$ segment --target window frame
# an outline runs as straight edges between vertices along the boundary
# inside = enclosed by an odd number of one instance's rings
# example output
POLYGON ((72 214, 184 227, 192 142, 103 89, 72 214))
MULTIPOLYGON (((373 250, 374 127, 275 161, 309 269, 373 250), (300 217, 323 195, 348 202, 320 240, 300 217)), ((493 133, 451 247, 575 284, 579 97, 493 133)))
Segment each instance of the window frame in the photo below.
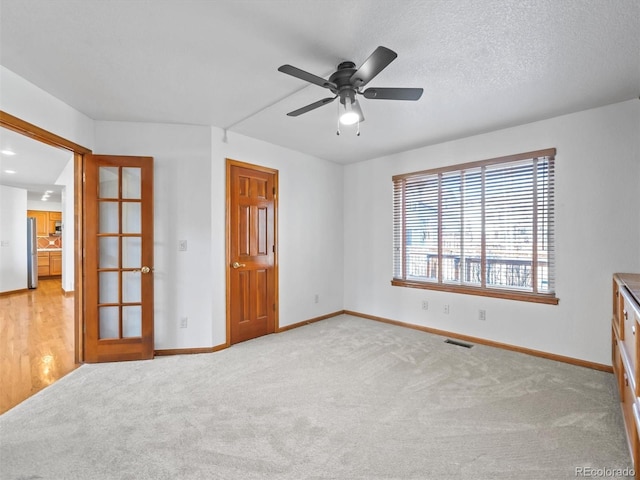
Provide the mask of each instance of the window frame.
MULTIPOLYGON (((394 274, 390 285, 405 287, 449 292, 555 305, 559 303, 555 290, 555 249, 553 243, 555 232, 555 215, 553 202, 555 183, 555 148, 541 150, 448 166, 393 176, 393 220, 394 274), (405 250, 408 244, 407 240, 406 207, 403 200, 398 212, 396 193, 397 183, 407 180, 453 172, 462 172, 480 168, 483 187, 481 203, 483 212, 481 222, 483 226, 481 242, 482 274, 481 286, 445 282, 440 274, 435 280, 417 280, 413 278, 407 278, 405 250), (552 288, 550 292, 523 291, 506 287, 487 286, 485 273, 486 253, 486 239, 484 210, 487 198, 484 191, 485 167, 531 160, 542 157, 548 158, 549 168, 549 187, 550 202, 548 206, 551 219, 549 223, 552 229, 548 236, 550 243, 548 263, 549 263, 549 277, 552 283, 552 288), (401 277, 396 277, 397 255, 399 255, 401 277), (401 222, 400 242, 397 241, 397 222, 401 222), (400 253, 395 251, 398 243, 402 244, 400 253)), ((442 262, 443 255, 442 222, 442 185, 438 186, 438 263, 442 262)), ((533 232, 531 269, 536 272, 532 277, 532 284, 537 286, 537 269, 538 261, 537 234, 533 232)), ((536 218, 539 201, 532 201, 533 218, 536 218)), ((532 188, 535 195, 537 186, 532 188)), ((537 218, 532 225, 537 226, 537 218)))

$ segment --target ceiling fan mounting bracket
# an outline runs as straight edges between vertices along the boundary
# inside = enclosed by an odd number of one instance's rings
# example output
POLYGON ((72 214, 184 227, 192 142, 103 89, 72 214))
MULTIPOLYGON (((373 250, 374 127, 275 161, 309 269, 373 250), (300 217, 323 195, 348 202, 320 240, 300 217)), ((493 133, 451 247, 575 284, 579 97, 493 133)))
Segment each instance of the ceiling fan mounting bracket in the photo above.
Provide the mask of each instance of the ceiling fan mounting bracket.
POLYGON ((329 83, 335 85, 335 88, 329 88, 332 92, 340 97, 340 102, 344 104, 347 97, 351 98, 351 102, 352 104, 355 98, 356 89, 351 82, 351 78, 356 71, 354 62, 346 61, 339 64, 336 71, 329 78, 329 83))
POLYGON ((355 69, 355 63, 351 61, 344 61, 339 64, 337 68, 338 70, 349 69, 355 69))

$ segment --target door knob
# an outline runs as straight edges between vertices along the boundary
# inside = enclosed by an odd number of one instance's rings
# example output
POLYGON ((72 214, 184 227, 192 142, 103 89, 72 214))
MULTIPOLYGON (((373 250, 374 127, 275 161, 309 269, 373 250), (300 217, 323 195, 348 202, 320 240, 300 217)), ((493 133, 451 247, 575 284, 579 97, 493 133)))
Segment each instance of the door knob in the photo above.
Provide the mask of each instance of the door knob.
POLYGON ((132 271, 135 272, 140 272, 144 274, 150 273, 152 270, 153 269, 147 266, 144 266, 140 268, 142 269, 137 269, 132 271))
POLYGON ((232 265, 233 268, 236 269, 237 269, 241 267, 246 267, 246 264, 242 264, 237 262, 234 262, 232 265))

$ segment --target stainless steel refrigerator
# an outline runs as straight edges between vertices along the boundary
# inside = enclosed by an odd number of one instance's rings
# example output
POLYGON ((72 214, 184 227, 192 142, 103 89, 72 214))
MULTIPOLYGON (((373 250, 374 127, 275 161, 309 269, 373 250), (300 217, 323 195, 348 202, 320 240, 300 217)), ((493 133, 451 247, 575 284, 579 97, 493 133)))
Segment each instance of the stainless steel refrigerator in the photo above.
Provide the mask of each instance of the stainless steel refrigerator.
POLYGON ((37 254, 36 217, 27 217, 27 255, 28 277, 28 288, 32 289, 37 288, 38 280, 38 261, 37 254))

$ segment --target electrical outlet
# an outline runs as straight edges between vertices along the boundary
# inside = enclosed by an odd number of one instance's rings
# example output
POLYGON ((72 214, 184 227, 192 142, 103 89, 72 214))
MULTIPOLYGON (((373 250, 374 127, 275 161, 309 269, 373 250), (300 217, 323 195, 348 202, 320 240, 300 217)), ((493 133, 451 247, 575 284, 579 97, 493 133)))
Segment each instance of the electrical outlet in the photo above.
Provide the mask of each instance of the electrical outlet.
POLYGON ((181 251, 187 251, 187 240, 179 240, 178 243, 178 250, 181 251))
POLYGON ((450 308, 449 310, 449 306, 450 305, 446 304, 444 306, 444 314, 449 314, 450 308))
POLYGON ((319 295, 317 294, 315 294, 314 299, 314 303, 317 303, 315 304, 319 303, 319 295))
POLYGON ((185 316, 180 318, 180 328, 187 328, 188 326, 188 317, 185 316))
POLYGON ((427 300, 423 300, 422 303, 422 309, 424 310, 428 310, 429 304, 427 300))
POLYGON ((486 310, 482 309, 480 309, 479 312, 479 320, 482 321, 486 321, 486 310))

